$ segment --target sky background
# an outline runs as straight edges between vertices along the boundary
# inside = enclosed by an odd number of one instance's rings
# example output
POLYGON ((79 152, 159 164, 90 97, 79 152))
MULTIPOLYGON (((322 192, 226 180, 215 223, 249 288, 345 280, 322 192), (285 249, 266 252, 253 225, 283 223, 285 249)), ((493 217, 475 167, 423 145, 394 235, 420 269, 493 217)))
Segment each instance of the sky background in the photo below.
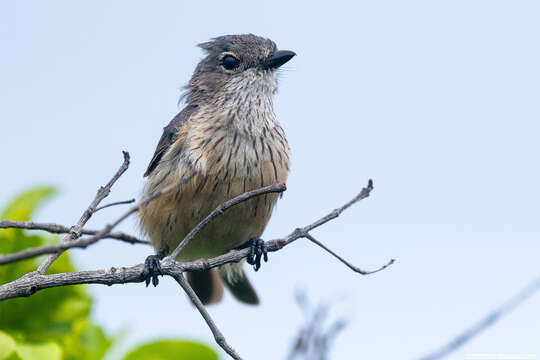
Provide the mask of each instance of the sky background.
MULTIPOLYGON (((540 46, 540 3, 531 1, 383 1, 344 2, 239 2, 47 1, 7 1, 0 4, 0 95, 1 153, 0 203, 4 204, 18 192, 43 183, 58 186, 61 193, 40 210, 37 220, 74 224, 100 187, 122 163, 121 149, 131 152, 131 169, 118 181, 106 202, 133 198, 141 193, 144 172, 163 128, 178 111, 177 101, 202 53, 195 45, 218 35, 250 32, 273 39, 281 49, 294 50, 298 55, 283 68, 275 107, 292 149, 292 168, 286 190, 263 237, 267 239, 284 236, 296 227, 306 225, 353 197, 371 177, 376 185, 372 196, 312 234, 361 268, 374 269, 394 257, 398 262, 386 271, 362 278, 304 239, 274 254, 258 273, 248 270, 263 302, 259 307, 243 306, 227 295, 221 304, 208 309, 234 348, 247 359, 279 359, 285 356, 304 317, 294 301, 295 289, 304 289, 312 301, 334 302, 335 318, 346 317, 350 324, 338 338, 332 353, 334 359, 414 359, 441 345, 540 276, 539 260, 540 168, 540 46)), ((139 341, 163 337, 187 337, 214 344, 210 331, 174 281, 165 278, 156 289, 139 284, 89 287, 96 300, 94 318, 112 332, 129 329, 122 348, 139 341)), ((538 295, 450 357, 459 360, 475 354, 534 354, 540 359, 540 299, 538 295)), ((82 270, 140 264, 152 249, 113 241, 104 241, 84 251, 71 251, 82 270)), ((88 228, 99 228, 125 210, 117 207, 102 211, 89 222, 88 228)), ((132 234, 137 231, 133 217, 119 228, 132 234)))

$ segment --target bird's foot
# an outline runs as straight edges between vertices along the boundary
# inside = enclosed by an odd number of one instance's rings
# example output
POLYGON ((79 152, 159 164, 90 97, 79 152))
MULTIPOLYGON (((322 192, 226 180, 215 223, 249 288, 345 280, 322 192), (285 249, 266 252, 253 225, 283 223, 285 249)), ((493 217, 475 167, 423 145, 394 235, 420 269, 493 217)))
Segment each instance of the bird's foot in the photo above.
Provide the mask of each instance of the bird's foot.
POLYGON ((144 278, 147 288, 151 281, 155 288, 159 284, 158 274, 163 276, 163 272, 160 264, 161 256, 157 255, 151 255, 146 258, 143 271, 141 276, 143 280, 144 278))
POLYGON ((266 263, 268 260, 267 247, 263 239, 257 238, 252 238, 243 246, 249 248, 249 253, 247 259, 248 264, 253 265, 255 271, 258 271, 261 266, 261 259, 262 257, 266 263))

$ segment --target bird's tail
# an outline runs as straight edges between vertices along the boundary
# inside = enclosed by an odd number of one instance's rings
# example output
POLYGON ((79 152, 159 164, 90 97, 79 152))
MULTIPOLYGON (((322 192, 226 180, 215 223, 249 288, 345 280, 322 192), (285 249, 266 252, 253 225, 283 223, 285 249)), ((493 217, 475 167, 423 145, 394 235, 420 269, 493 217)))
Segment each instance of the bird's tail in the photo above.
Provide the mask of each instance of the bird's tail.
POLYGON ((214 268, 209 270, 192 272, 187 272, 187 278, 188 282, 197 295, 200 300, 204 305, 208 305, 216 303, 222 299, 223 293, 223 287, 221 279, 217 269, 214 268))
POLYGON ((238 263, 222 265, 219 269, 219 273, 223 282, 237 300, 247 304, 254 305, 259 304, 259 299, 255 290, 246 275, 243 269, 243 262, 238 263))
POLYGON ((206 305, 214 304, 220 301, 223 295, 223 285, 224 283, 236 299, 246 304, 255 305, 260 302, 255 290, 246 276, 241 263, 229 264, 219 267, 219 270, 214 268, 209 270, 196 272, 187 272, 187 280, 203 304, 206 305))

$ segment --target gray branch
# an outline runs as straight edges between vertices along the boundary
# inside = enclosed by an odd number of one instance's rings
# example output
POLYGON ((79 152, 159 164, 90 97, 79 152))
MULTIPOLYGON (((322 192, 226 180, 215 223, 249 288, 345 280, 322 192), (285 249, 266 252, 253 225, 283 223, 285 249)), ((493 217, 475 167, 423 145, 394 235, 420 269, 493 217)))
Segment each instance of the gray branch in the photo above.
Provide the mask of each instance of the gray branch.
POLYGON ((518 293, 504 303, 485 315, 484 317, 456 336, 447 343, 434 351, 421 357, 420 360, 439 360, 448 356, 459 349, 481 333, 494 325, 505 316, 515 309, 525 301, 529 299, 540 290, 540 277, 529 284, 518 293))
MULTIPOLYGON (((15 228, 30 230, 40 230, 55 234, 65 234, 71 231, 70 227, 54 223, 41 223, 30 221, 20 221, 0 220, 0 229, 15 228)), ((123 241, 132 244, 142 244, 151 245, 150 241, 140 239, 134 236, 121 232, 113 232, 108 234, 107 238, 123 241)), ((81 229, 79 234, 86 235, 93 235, 98 234, 99 230, 81 229)))
POLYGON ((106 208, 119 205, 130 204, 135 202, 137 200, 134 198, 132 199, 126 200, 114 202, 96 208, 96 212, 106 208))
POLYGON ((240 203, 248 200, 254 197, 270 193, 278 193, 286 190, 286 184, 274 184, 269 186, 244 193, 220 205, 214 210, 204 219, 185 237, 171 254, 166 261, 172 262, 178 257, 180 253, 189 243, 195 236, 199 232, 210 222, 215 218, 220 215, 228 209, 240 203))
MULTIPOLYGON (((56 244, 51 244, 33 248, 29 248, 16 253, 6 254, 0 254, 0 265, 2 265, 46 254, 52 254, 64 251, 73 248, 84 248, 97 242, 100 238, 95 237, 81 238, 67 242, 63 242, 56 244)), ((150 245, 150 241, 141 240, 122 233, 111 233, 106 237, 111 238, 117 238, 112 236, 115 235, 122 238, 122 240, 134 244, 136 243, 150 245), (129 237, 133 239, 127 240, 129 237)), ((81 231, 81 233, 92 233, 97 234, 97 231, 81 231)), ((13 228, 17 226, 9 226, 13 228)))
POLYGON ((226 342, 225 338, 219 329, 218 329, 213 320, 196 294, 182 274, 174 276, 174 278, 180 285, 186 293, 192 302, 197 308, 213 334, 215 340, 232 358, 237 360, 241 360, 241 358, 231 346, 226 342))
MULTIPOLYGON (((63 273, 44 275, 37 272, 29 273, 18 279, 0 286, 0 300, 29 296, 40 290, 53 287, 81 284, 103 284, 107 285, 131 283, 136 283, 144 281, 141 276, 144 265, 139 264, 131 267, 111 268, 100 270, 63 273)), ((165 259, 161 264, 164 275, 176 276, 186 271, 203 271, 229 263, 237 262, 248 256, 249 249, 234 249, 225 254, 209 259, 201 259, 190 262, 179 263, 165 259)), ((368 197, 373 188, 370 181, 369 187, 364 188, 351 202, 308 225, 294 230, 288 235, 284 237, 265 242, 269 252, 278 251, 299 238, 308 238, 309 232, 337 217, 347 208, 354 203, 368 197)), ((227 203, 233 202, 237 204, 241 202, 235 200, 241 198, 245 201, 254 196, 253 193, 260 195, 276 190, 281 184, 274 185, 243 194, 227 203)), ((196 228, 201 230, 206 218, 196 228)), ((215 211, 224 207, 223 203, 215 211)), ((86 241, 93 240, 93 236, 86 241)))
POLYGON ((396 259, 392 259, 387 263, 383 265, 377 269, 368 271, 360 268, 352 264, 343 258, 332 250, 309 234, 307 233, 305 237, 335 257, 352 270, 362 275, 367 275, 381 271, 385 269, 394 263, 396 259))
MULTIPOLYGON (((12 298, 29 296, 40 290, 53 287, 80 284, 104 284, 108 285, 143 282, 141 275, 144 265, 140 264, 131 267, 111 268, 100 270, 63 273, 44 275, 38 272, 29 273, 16 280, 0 286, 0 300, 12 298)), ((248 255, 249 249, 234 250, 210 259, 201 259, 191 262, 179 263, 165 259, 162 263, 162 268, 165 275, 176 276, 186 271, 203 271, 229 263, 237 262, 244 258, 248 255)), ((265 242, 269 252, 278 251, 299 238, 310 238, 309 232, 335 218, 344 210, 354 203, 369 196, 373 188, 370 181, 368 187, 364 188, 351 202, 308 225, 294 230, 287 236, 265 242)), ((219 206, 209 217, 215 212, 219 215, 224 211, 225 204, 230 204, 227 208, 255 196, 274 191, 283 185, 278 184, 249 192, 219 206)), ((200 231, 204 225, 200 225, 208 222, 208 217, 196 227, 200 231)), ((91 237, 83 240, 90 241, 96 237, 91 237)), ((367 275, 373 272, 365 271, 367 275)), ((125 218, 124 214, 121 218, 125 218)))
MULTIPOLYGON (((104 199, 108 196, 113 185, 127 169, 129 167, 130 157, 128 152, 124 151, 123 152, 124 161, 118 170, 105 186, 99 188, 94 199, 82 215, 78 222, 73 227, 67 235, 62 239, 62 243, 68 243, 80 237, 81 236, 80 231, 95 212, 97 207, 101 202, 104 199)), ((38 267, 37 272, 44 274, 56 259, 61 255, 64 250, 60 250, 60 251, 50 254, 44 262, 38 267)))

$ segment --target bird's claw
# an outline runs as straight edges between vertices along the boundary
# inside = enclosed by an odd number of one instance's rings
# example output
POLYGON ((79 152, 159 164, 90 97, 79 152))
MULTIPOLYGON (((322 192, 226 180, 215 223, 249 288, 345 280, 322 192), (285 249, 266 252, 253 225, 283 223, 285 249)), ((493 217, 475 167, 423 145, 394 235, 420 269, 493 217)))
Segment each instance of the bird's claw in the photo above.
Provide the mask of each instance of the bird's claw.
POLYGON ((266 263, 268 260, 268 256, 267 247, 265 243, 262 239, 258 238, 252 238, 246 243, 246 247, 249 247, 249 252, 247 258, 247 263, 253 266, 255 271, 259 270, 261 266, 261 259, 262 257, 266 263))
POLYGON ((160 256, 156 255, 151 255, 146 258, 143 271, 141 275, 142 279, 144 279, 147 288, 151 281, 155 288, 159 284, 158 274, 163 276, 163 272, 160 263, 160 256))

